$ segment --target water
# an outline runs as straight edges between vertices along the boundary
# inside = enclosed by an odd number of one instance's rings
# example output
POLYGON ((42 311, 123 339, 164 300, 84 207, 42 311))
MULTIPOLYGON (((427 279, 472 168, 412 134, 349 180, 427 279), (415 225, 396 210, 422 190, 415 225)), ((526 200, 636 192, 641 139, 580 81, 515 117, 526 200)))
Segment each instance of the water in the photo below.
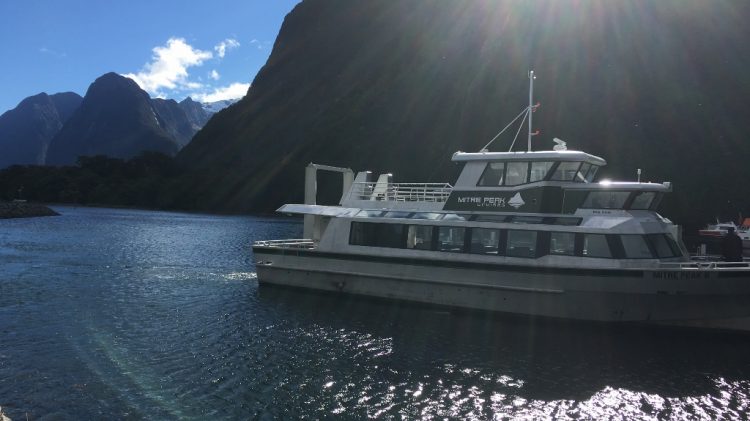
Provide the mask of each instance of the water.
POLYGON ((0 405, 13 420, 70 419, 126 419, 375 418, 613 418, 690 418, 694 419, 745 418, 750 410, 750 337, 689 331, 559 323, 340 295, 258 286, 249 245, 256 239, 299 237, 302 225, 295 221, 271 218, 227 217, 144 211, 56 207, 61 217, 0 220, 0 405))

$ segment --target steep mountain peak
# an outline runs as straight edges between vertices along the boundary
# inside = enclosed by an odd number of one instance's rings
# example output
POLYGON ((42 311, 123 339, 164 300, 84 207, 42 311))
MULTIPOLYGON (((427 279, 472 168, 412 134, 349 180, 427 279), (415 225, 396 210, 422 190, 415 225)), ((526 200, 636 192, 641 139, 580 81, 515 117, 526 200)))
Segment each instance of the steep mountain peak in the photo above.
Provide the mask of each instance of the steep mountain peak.
POLYGON ((110 72, 99 77, 90 85, 80 106, 52 141, 49 149, 47 163, 57 165, 75 163, 78 156, 103 155, 119 158, 130 158, 144 151, 155 151, 173 155, 179 148, 177 143, 160 124, 149 95, 132 80, 116 73, 110 72))

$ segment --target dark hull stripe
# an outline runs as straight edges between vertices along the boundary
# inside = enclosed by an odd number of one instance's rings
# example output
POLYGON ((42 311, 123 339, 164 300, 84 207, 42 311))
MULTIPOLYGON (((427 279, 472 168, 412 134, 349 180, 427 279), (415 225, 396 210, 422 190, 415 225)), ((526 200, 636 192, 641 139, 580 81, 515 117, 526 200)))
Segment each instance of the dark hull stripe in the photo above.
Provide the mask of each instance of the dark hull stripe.
POLYGON ((597 269, 575 268, 536 267, 496 263, 483 263, 452 261, 441 260, 430 258, 396 257, 392 256, 375 256, 369 255, 337 253, 298 249, 296 250, 254 246, 252 251, 268 254, 330 259, 365 262, 371 262, 420 266, 465 269, 472 269, 496 271, 549 274, 609 277, 628 277, 641 278, 645 275, 643 270, 631 269, 597 269))

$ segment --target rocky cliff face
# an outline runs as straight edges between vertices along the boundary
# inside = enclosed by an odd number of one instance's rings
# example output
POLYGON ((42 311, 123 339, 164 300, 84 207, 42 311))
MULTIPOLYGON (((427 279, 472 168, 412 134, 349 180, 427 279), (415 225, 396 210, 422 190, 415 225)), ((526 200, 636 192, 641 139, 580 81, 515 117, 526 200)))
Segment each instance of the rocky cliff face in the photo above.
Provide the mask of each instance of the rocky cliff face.
MULTIPOLYGON (((169 109, 168 105, 154 107, 148 94, 140 88, 134 81, 114 73, 108 73, 98 78, 89 88, 80 106, 52 141, 48 151, 46 164, 63 165, 75 163, 78 156, 103 155, 119 158, 130 158, 144 151, 154 151, 173 155, 179 150, 180 146, 176 138, 172 137, 167 122, 172 123, 174 115, 159 118, 156 108, 169 109)), ((177 128, 173 132, 180 133, 177 128)))
MULTIPOLYGON (((269 59, 242 101, 214 117, 177 158, 203 174, 194 189, 206 209, 269 211, 286 202, 302 201, 303 168, 309 161, 394 173, 399 181, 452 181, 458 171, 449 156, 457 150, 476 151, 527 104, 527 71, 534 68, 539 76, 535 90, 542 107, 535 114, 535 150, 551 148, 553 136, 566 140, 569 147, 606 157, 610 164, 601 176, 635 179, 636 168, 643 168, 646 180, 673 180, 676 191, 667 207, 684 214, 709 214, 733 202, 738 208, 750 206, 750 183, 731 183, 750 179, 750 168, 743 160, 750 154, 749 85, 747 76, 750 52, 745 46, 750 30, 741 17, 750 15, 750 6, 743 3, 708 3, 697 0, 657 0, 612 2, 504 1, 414 1, 406 2, 305 0, 286 17, 269 59)), ((512 135, 495 143, 492 150, 508 150, 512 135)))
POLYGON ((71 92, 49 95, 42 93, 26 98, 14 109, 6 112, 0 116, 0 168, 15 164, 26 165, 42 165, 45 161, 48 146, 50 142, 80 103, 82 99, 79 95, 71 92))

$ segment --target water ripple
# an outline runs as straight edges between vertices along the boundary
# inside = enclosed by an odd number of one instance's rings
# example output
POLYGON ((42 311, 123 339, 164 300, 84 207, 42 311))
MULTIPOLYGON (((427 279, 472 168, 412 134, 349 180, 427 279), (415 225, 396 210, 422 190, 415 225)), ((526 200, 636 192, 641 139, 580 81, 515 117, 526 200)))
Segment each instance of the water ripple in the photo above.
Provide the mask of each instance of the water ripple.
POLYGON ((405 418, 410 419, 743 419, 750 410, 750 339, 743 337, 676 331, 619 328, 536 321, 340 295, 258 286, 249 245, 256 239, 300 236, 300 223, 286 219, 208 216, 191 214, 60 207, 60 218, 0 221, 0 404, 12 419, 91 419, 405 418))

